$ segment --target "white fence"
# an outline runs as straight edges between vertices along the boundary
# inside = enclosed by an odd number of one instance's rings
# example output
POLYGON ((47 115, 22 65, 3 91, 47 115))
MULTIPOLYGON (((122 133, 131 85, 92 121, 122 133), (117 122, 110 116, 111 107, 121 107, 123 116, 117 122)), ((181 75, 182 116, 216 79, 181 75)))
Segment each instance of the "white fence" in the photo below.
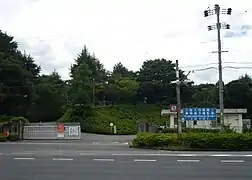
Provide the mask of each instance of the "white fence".
POLYGON ((57 139, 80 139, 81 137, 81 130, 80 123, 68 123, 64 124, 48 123, 31 123, 31 124, 24 126, 23 127, 23 139, 30 140, 36 140, 57 139))

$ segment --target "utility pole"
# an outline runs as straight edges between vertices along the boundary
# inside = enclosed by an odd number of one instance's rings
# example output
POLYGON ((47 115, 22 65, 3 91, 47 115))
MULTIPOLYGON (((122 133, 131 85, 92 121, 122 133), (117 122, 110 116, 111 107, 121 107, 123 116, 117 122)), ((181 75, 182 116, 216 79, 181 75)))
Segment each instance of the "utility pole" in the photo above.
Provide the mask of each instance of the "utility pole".
POLYGON ((95 80, 96 79, 92 78, 92 107, 95 107, 95 80))
POLYGON ((176 60, 176 86, 177 102, 177 130, 178 134, 181 134, 182 133, 182 129, 181 114, 181 106, 180 91, 180 82, 179 71, 179 67, 178 60, 176 60))
POLYGON ((217 29, 217 33, 218 51, 218 60, 219 78, 219 100, 220 116, 220 120, 222 129, 223 129, 224 121, 224 102, 223 93, 224 91, 223 86, 222 69, 222 61, 221 52, 222 54, 221 43, 220 30, 223 29, 230 29, 230 25, 225 23, 220 23, 220 14, 224 14, 231 15, 232 9, 230 8, 221 10, 219 5, 215 3, 214 10, 209 9, 204 11, 204 16, 207 17, 210 15, 216 14, 217 18, 217 21, 216 26, 208 26, 208 31, 215 29, 217 29))

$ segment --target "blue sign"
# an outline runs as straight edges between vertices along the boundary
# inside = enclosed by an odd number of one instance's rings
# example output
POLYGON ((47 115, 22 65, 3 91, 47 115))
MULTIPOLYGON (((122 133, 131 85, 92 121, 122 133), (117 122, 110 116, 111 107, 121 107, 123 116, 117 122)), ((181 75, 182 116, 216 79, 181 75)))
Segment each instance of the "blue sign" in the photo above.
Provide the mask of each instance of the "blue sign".
POLYGON ((184 121, 197 120, 195 121, 200 120, 210 120, 212 121, 217 119, 216 112, 216 108, 183 108, 183 119, 184 121))

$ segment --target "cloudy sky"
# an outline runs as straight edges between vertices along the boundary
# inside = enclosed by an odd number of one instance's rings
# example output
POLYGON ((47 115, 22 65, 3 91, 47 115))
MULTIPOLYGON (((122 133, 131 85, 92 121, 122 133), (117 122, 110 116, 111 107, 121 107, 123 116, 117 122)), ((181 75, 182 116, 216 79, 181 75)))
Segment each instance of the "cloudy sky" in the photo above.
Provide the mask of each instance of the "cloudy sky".
POLYGON ((20 45, 20 48, 31 54, 42 68, 44 73, 49 73, 55 68, 65 80, 69 77, 69 66, 85 44, 92 53, 93 51, 107 69, 111 70, 114 64, 121 61, 127 68, 137 71, 145 60, 155 58, 166 58, 172 60, 178 59, 181 67, 184 71, 195 70, 189 77, 197 83, 216 82, 218 78, 217 63, 217 53, 209 53, 217 50, 216 36, 216 31, 207 31, 207 26, 215 24, 216 16, 204 18, 203 11, 210 6, 211 9, 216 2, 223 8, 233 8, 232 16, 221 15, 221 22, 225 22, 231 25, 231 30, 222 30, 222 49, 230 52, 223 53, 223 80, 227 82, 240 76, 246 73, 252 76, 252 53, 250 53, 252 36, 251 32, 252 26, 252 3, 248 0, 219 0, 215 2, 208 0, 178 0, 174 1, 168 0, 51 0, 0 0, 0 28, 16 38, 20 45), (205 68, 210 68, 210 70, 201 70, 205 68))

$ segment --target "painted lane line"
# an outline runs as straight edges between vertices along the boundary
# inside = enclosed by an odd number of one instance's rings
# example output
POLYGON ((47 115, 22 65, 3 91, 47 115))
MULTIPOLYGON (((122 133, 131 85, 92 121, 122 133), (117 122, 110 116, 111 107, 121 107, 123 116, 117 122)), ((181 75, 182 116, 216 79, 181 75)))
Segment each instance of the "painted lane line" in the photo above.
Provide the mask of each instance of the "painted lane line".
POLYGON ((112 154, 112 156, 148 156, 148 154, 136 154, 138 153, 132 154, 134 153, 128 154, 123 154, 117 153, 119 154, 115 153, 117 154, 112 154))
POLYGON ((135 162, 156 162, 156 160, 152 159, 153 160, 147 159, 134 159, 135 162))
POLYGON ((244 163, 244 160, 221 160, 222 163, 244 163))
POLYGON ((115 153, 117 154, 112 154, 112 156, 174 156, 175 157, 179 155, 177 154, 160 154, 156 153, 150 154, 145 154, 135 153, 123 154, 117 153, 119 154, 115 153))
POLYGON ((15 160, 34 160, 36 158, 12 158, 15 160))
POLYGON ((93 154, 93 156, 98 154, 96 153, 80 153, 81 156, 90 155, 92 156, 93 154))
POLYGON ((58 161, 71 161, 75 159, 71 158, 54 158, 51 160, 58 161))
POLYGON ((200 162, 200 160, 177 160, 177 162, 200 162))
POLYGON ((93 161, 101 161, 112 162, 116 160, 112 159, 93 159, 93 161))
POLYGON ((177 156, 187 157, 190 156, 190 157, 193 156, 198 156, 195 154, 178 154, 177 156))
POLYGON ((228 157, 233 155, 230 154, 213 154, 209 156, 218 157, 228 157))
POLYGON ((247 157, 252 157, 252 154, 247 154, 249 155, 244 155, 247 157))

